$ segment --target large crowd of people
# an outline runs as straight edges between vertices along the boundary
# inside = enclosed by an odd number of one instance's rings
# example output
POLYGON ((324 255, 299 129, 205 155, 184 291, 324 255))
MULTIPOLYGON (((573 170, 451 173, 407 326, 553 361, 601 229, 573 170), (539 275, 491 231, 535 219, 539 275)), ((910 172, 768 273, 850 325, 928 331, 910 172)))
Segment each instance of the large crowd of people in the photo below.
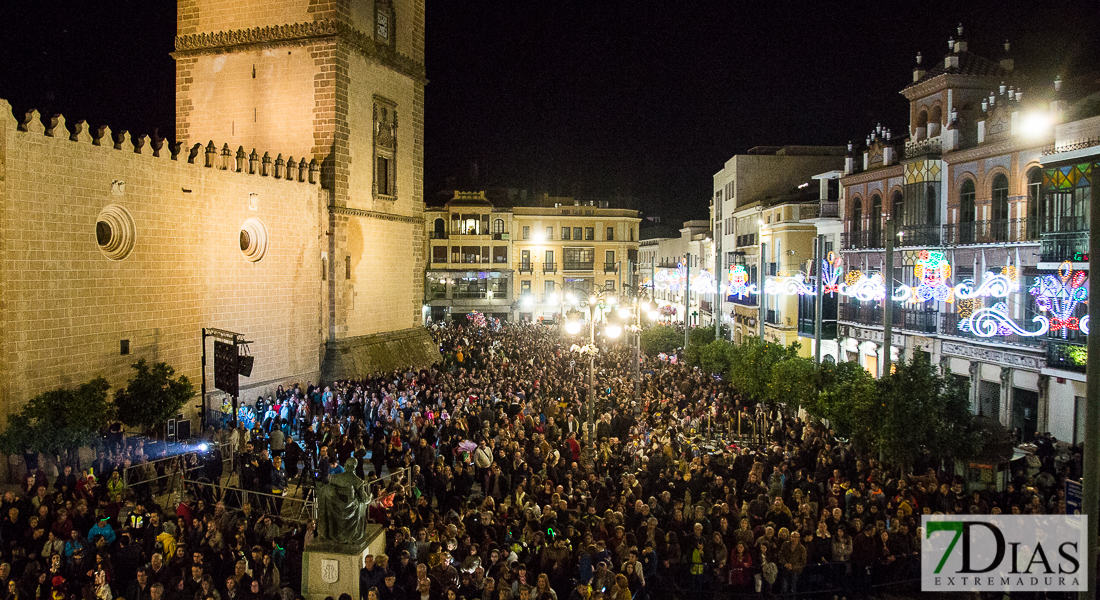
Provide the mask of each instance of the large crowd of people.
POLYGON ((1051 438, 1039 435, 1033 468, 1022 463, 1003 492, 967 492, 960 477, 929 464, 903 474, 858 451, 823 425, 748 403, 723 380, 685 365, 642 358, 640 393, 635 395, 634 352, 626 341, 605 345, 594 359, 594 383, 589 386, 589 356, 570 351, 573 340, 552 325, 520 323, 495 326, 448 324, 431 328, 445 360, 433 367, 374 374, 357 381, 291 384, 256 400, 251 428, 230 418, 205 450, 164 459, 165 448, 109 431, 91 468, 49 475, 30 458, 22 494, 5 493, 2 510, 0 582, 11 600, 86 598, 140 600, 290 600, 301 595, 303 550, 316 540, 316 525, 296 507, 354 456, 357 476, 371 483, 370 519, 384 528, 385 552, 368 558, 359 576, 361 597, 372 600, 617 600, 809 593, 857 597, 889 585, 918 590, 920 516, 933 513, 1064 513, 1062 480, 1079 474, 1079 455, 1057 456, 1051 438), (595 443, 588 444, 585 429, 594 420, 595 443))

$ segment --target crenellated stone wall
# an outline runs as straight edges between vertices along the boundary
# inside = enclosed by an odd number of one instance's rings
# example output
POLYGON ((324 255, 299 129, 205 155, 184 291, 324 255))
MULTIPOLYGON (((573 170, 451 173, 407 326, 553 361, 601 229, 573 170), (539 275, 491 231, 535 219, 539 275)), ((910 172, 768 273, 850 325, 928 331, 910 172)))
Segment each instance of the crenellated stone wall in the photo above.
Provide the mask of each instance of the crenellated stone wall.
MULTIPOLYGON (((199 385, 202 349, 201 327, 216 327, 246 334, 256 359, 251 378, 241 378, 242 397, 266 393, 282 383, 318 381, 323 353, 321 270, 324 210, 330 193, 320 187, 316 161, 207 142, 185 149, 162 140, 114 133, 105 126, 92 132, 83 121, 70 126, 61 115, 43 121, 35 111, 17 120, 6 101, 0 101, 0 423, 34 394, 60 386, 75 385, 101 374, 117 387, 130 377, 130 364, 141 358, 167 362, 199 385)), ((213 391, 212 358, 207 366, 207 386, 213 391)), ((193 403, 186 414, 196 415, 193 403)))

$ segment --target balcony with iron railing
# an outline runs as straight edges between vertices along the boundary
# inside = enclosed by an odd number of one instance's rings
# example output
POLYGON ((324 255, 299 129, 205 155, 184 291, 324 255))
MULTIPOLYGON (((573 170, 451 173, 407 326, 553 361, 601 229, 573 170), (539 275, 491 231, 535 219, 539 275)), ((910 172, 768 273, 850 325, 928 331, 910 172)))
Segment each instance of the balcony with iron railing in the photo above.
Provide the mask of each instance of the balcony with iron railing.
POLYGON ((613 263, 605 263, 603 269, 605 273, 617 273, 619 268, 617 264, 613 263))
POLYGON ((431 231, 429 235, 430 239, 447 239, 449 235, 445 232, 431 231))
POLYGON ((864 230, 866 231, 846 232, 842 233, 842 247, 845 249, 872 249, 884 247, 883 238, 883 232, 879 230, 864 230))
POLYGON ((755 246, 757 243, 757 233, 753 233, 749 234, 740 235, 736 236, 736 246, 738 247, 755 246))
POLYGON ((942 244, 942 228, 940 224, 921 224, 919 225, 906 225, 897 227, 898 236, 894 243, 897 247, 910 246, 938 246, 942 244))
POLYGON ((543 262, 543 273, 557 273, 557 264, 554 262, 543 262))
MULTIPOLYGON (((922 333, 936 333, 938 311, 921 308, 913 309, 895 306, 892 315, 893 328, 922 333)), ((847 303, 840 306, 840 320, 868 326, 882 326, 884 321, 882 307, 877 303, 873 305, 857 305, 853 303, 847 303)))
POLYGON ((820 219, 835 219, 839 218, 839 203, 835 201, 823 201, 811 203, 804 203, 799 206, 799 212, 800 220, 806 221, 820 219))
POLYGON ((1083 229, 1044 233, 1040 234, 1040 262, 1061 262, 1066 261, 1085 262, 1089 261, 1089 235, 1086 224, 1083 229))
POLYGON ((521 262, 518 271, 521 273, 533 273, 534 271, 533 264, 528 262, 521 262))
POLYGON ((1048 339, 1046 360, 1048 368, 1085 374, 1087 369, 1087 346, 1075 343, 1052 339, 1048 339))
POLYGON ((989 220, 944 224, 943 229, 943 245, 967 245, 1009 243, 1019 243, 1039 240, 1037 219, 1033 218, 989 220))
POLYGON ((909 159, 927 156, 939 156, 942 152, 941 139, 937 138, 927 138, 922 140, 912 141, 907 141, 903 150, 903 155, 905 159, 909 159))

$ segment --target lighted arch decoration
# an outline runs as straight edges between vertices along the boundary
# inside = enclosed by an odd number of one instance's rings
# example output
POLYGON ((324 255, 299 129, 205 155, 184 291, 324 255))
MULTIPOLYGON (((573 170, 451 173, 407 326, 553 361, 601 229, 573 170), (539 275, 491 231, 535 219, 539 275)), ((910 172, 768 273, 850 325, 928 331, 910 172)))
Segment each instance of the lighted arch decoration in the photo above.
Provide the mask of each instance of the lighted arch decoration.
POLYGON ((1082 330, 1087 333, 1087 317, 1081 320, 1073 316, 1079 303, 1088 301, 1088 287, 1084 285, 1088 277, 1086 272, 1073 270, 1070 261, 1065 261, 1060 265, 1057 275, 1048 275, 1037 278, 1029 293, 1033 295, 1040 310, 1051 314, 1049 327, 1051 331, 1061 331, 1063 339, 1068 338, 1068 330, 1082 330))

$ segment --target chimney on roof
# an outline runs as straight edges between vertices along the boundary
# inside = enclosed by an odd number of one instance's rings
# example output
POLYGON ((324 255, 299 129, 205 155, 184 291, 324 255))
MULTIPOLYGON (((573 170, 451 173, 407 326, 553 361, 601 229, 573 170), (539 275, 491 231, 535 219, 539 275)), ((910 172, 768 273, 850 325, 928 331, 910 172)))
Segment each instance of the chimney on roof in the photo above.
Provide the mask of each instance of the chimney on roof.
POLYGON ((1004 44, 1004 57, 1000 61, 1001 68, 1010 72, 1014 70, 1014 60, 1011 56, 1010 51, 1010 44, 1007 39, 1004 44))
POLYGON ((1066 104, 1065 101, 1060 93, 1062 85, 1062 78, 1058 74, 1054 80, 1055 99, 1050 102, 1050 112, 1052 115, 1055 123, 1061 123, 1066 104))
POLYGON ((954 53, 961 53, 967 51, 967 43, 963 37, 963 33, 964 29, 962 24, 960 23, 957 28, 958 40, 954 43, 953 47, 954 53))
POLYGON ((922 64, 922 54, 918 52, 916 56, 916 65, 913 69, 913 82, 917 82, 924 76, 926 72, 922 64))
POLYGON ((944 62, 944 66, 946 70, 957 69, 959 66, 959 57, 957 53, 957 46, 954 38, 949 38, 948 42, 949 52, 945 57, 944 62))

